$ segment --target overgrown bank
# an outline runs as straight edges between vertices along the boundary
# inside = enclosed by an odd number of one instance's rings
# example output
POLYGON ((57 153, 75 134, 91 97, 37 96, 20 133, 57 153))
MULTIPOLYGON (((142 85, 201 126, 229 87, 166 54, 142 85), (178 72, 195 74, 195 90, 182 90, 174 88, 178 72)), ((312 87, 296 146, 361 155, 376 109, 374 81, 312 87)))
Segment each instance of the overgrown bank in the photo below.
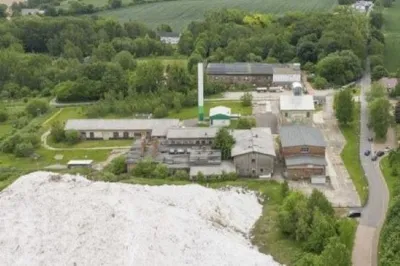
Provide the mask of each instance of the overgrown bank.
POLYGON ((356 103, 353 113, 353 118, 352 122, 346 125, 340 125, 341 131, 346 140, 346 144, 341 154, 341 157, 350 176, 356 189, 361 201, 362 206, 367 202, 368 196, 368 185, 363 168, 362 169, 360 158, 360 150, 359 146, 360 140, 360 105, 356 103))
POLYGON ((384 225, 381 231, 379 247, 379 264, 382 266, 400 265, 400 196, 399 198, 400 190, 400 183, 399 179, 400 171, 400 149, 396 152, 392 152, 386 157, 381 160, 380 166, 389 190, 389 208, 384 225))

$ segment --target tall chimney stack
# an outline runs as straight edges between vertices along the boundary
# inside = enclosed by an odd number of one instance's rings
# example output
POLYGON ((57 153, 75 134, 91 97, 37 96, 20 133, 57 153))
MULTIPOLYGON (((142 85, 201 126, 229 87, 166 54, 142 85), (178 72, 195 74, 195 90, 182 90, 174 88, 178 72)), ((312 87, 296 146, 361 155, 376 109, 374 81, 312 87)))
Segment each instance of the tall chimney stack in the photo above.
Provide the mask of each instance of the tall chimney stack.
POLYGON ((198 63, 198 117, 199 121, 204 121, 204 79, 204 73, 203 63, 198 63))

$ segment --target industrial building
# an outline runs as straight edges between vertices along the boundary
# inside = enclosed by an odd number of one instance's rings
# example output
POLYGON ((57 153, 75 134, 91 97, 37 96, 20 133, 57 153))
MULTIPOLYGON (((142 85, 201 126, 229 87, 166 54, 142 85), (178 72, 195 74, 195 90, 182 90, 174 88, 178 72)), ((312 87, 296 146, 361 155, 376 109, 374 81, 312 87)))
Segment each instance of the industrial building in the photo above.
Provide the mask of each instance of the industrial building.
POLYGON ((231 134, 235 138, 236 142, 231 151, 232 160, 226 161, 222 161, 221 151, 212 148, 212 145, 218 131, 218 128, 198 128, 191 128, 169 129, 165 140, 148 140, 144 138, 135 142, 127 156, 127 163, 129 171, 134 169, 135 165, 145 158, 149 157, 156 163, 164 163, 172 173, 177 170, 186 170, 192 177, 201 172, 205 175, 218 175, 225 171, 227 173, 234 172, 244 177, 256 177, 270 175, 273 173, 275 158, 276 157, 273 139, 270 128, 255 128, 248 130, 232 130, 231 134))
POLYGON ((297 63, 293 64, 278 64, 256 63, 208 63, 206 70, 206 74, 210 80, 222 82, 230 84, 246 84, 263 87, 278 86, 289 86, 294 82, 301 82, 301 75, 300 64, 297 63))
POLYGON ((231 152, 234 164, 237 170, 238 175, 248 177, 255 177, 271 175, 273 174, 276 155, 275 151, 274 140, 270 128, 253 128, 249 130, 234 130, 232 133, 236 142, 231 152))
POLYGON ((315 110, 314 99, 312 95, 280 95, 280 123, 283 124, 294 123, 298 123, 311 124, 313 120, 313 114, 315 110))
POLYGON ((223 106, 215 106, 217 107, 210 108, 209 114, 210 126, 215 127, 226 127, 230 125, 231 119, 231 109, 227 107, 223 106))
POLYGON ((326 144, 323 136, 320 130, 316 128, 304 125, 286 125, 281 127, 280 132, 280 154, 284 160, 286 169, 284 174, 287 178, 295 180, 305 179, 310 180, 324 178, 326 177, 326 165, 325 154, 326 144))
POLYGON ((140 138, 144 135, 147 138, 165 138, 169 128, 180 128, 180 123, 179 119, 71 119, 66 122, 64 129, 67 130, 75 130, 80 132, 81 139, 102 139, 106 140, 113 139, 121 139, 140 138))

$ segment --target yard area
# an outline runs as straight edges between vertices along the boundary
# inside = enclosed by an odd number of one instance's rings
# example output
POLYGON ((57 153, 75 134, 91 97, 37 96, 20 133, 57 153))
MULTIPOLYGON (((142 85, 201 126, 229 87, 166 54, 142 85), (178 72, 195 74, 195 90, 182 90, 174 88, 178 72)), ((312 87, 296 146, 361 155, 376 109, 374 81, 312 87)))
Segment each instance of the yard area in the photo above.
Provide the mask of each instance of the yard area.
POLYGON ((400 54, 400 4, 397 0, 392 2, 392 7, 384 9, 384 25, 385 45, 384 62, 386 69, 390 72, 395 72, 399 68, 400 54))
POLYGON ((354 117, 353 121, 350 125, 346 126, 339 126, 346 140, 346 144, 341 154, 341 157, 355 186, 360 198, 362 206, 366 203, 368 196, 368 185, 363 169, 361 165, 359 151, 359 136, 360 130, 359 126, 360 116, 360 106, 361 105, 357 104, 354 113, 354 117))
MULTIPOLYGON (((182 32, 190 22, 203 20, 206 11, 227 8, 237 8, 252 12, 282 14, 287 12, 296 11, 328 11, 333 9, 337 4, 337 0, 311 0, 306 2, 289 0, 269 0, 271 1, 259 0, 248 1, 246 0, 216 0, 212 1, 202 0, 193 1, 189 0, 178 0, 174 1, 163 1, 139 5, 113 10, 109 10, 97 13, 99 16, 111 17, 124 22, 132 20, 138 21, 146 24, 153 29, 162 24, 167 24, 171 26, 174 31, 182 32)), ((96 1, 94 0, 83 0, 84 2, 89 1, 96 1)))
MULTIPOLYGON (((207 101, 208 102, 204 102, 204 107, 205 117, 208 117, 210 108, 222 105, 223 106, 231 108, 231 112, 236 114, 247 115, 251 115, 252 113, 252 108, 251 106, 245 107, 242 106, 240 101, 217 101, 213 102, 207 101)), ((198 108, 197 106, 195 107, 187 108, 183 108, 179 113, 172 111, 170 112, 168 117, 171 118, 177 118, 182 120, 187 119, 192 119, 198 117, 198 108)))

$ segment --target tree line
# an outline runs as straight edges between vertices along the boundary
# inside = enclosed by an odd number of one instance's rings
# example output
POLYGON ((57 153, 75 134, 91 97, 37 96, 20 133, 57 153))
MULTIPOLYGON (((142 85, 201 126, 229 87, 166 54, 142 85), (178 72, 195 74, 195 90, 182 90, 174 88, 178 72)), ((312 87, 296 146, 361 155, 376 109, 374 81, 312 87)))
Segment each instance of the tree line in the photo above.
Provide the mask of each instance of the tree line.
POLYGON ((348 218, 337 218, 331 204, 321 192, 315 189, 308 198, 300 192, 290 191, 286 182, 281 185, 281 193, 283 198, 283 202, 279 210, 277 223, 280 230, 284 237, 298 243, 302 248, 303 253, 294 264, 297 266, 347 266, 351 265, 351 255, 353 244, 356 224, 348 218))

